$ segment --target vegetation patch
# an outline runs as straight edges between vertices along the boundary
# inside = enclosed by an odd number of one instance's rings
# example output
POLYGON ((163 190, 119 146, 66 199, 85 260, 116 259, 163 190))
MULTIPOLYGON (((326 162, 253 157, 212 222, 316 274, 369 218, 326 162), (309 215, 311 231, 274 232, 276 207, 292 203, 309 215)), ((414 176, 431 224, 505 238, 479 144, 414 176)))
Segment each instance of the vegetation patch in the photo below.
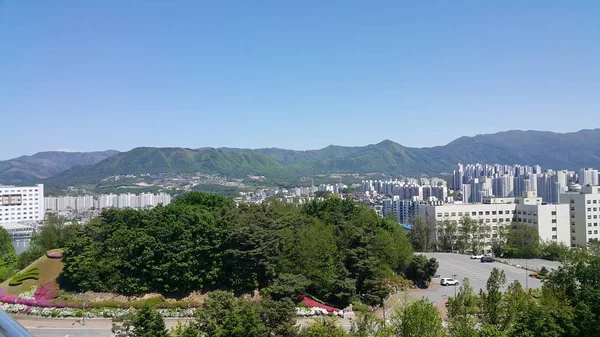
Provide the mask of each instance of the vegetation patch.
POLYGON ((17 274, 12 277, 11 278, 9 282, 9 286, 18 286, 22 284, 26 280, 32 279, 34 280, 38 280, 39 278, 39 272, 38 268, 32 268, 23 273, 17 274))

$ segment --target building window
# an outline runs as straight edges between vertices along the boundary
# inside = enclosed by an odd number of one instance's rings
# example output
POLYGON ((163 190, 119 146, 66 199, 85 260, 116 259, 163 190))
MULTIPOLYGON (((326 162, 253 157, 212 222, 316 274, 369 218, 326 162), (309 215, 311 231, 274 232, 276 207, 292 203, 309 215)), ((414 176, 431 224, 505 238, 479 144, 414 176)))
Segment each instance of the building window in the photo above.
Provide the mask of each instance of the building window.
POLYGON ((510 218, 506 218, 505 220, 506 222, 510 222, 510 218))
POLYGON ((591 200, 587 200, 587 204, 591 204, 591 200))
POLYGON ((590 212, 591 210, 591 208, 587 208, 587 211, 590 212))
POLYGON ((442 213, 437 213, 437 217, 442 217, 442 213))
POLYGON ((598 234, 598 230, 594 230, 594 234, 598 234))
POLYGON ((587 219, 591 219, 591 215, 589 215, 588 214, 587 219))
POLYGON ((522 219, 520 218, 517 219, 518 222, 522 222, 522 219))
POLYGON ((498 213, 496 211, 492 211, 492 215, 496 215, 498 213))
POLYGON ((485 219, 485 222, 488 223, 490 222, 490 219, 485 219))
POLYGON ((503 211, 498 211, 498 214, 501 215, 503 214, 503 211))
POLYGON ((552 211, 551 214, 552 215, 556 215, 556 211, 552 211))
POLYGON ((593 211, 597 211, 597 208, 595 207, 594 206, 593 211))
POLYGON ((463 212, 458 212, 458 216, 463 216, 463 212))
POLYGON ((554 240, 558 239, 557 238, 557 235, 553 235, 552 238, 554 240))
POLYGON ((479 215, 483 215, 483 211, 479 211, 479 215))
POLYGON ((472 212, 471 215, 474 216, 478 214, 476 212, 472 212))
POLYGON ((502 222, 505 220, 503 218, 499 218, 498 221, 498 222, 502 222))
POLYGON ((551 219, 553 220, 550 222, 555 223, 557 222, 556 219, 551 219))
POLYGON ((552 227, 552 231, 557 231, 557 227, 552 227))
POLYGON ((451 215, 452 216, 456 216, 456 212, 452 212, 451 215))
POLYGON ((444 214, 445 217, 448 217, 449 215, 448 211, 447 213, 446 211, 444 214))
POLYGON ((490 215, 490 211, 485 211, 485 215, 490 215))
POLYGON ((593 200, 593 203, 596 204, 597 202, 597 200, 593 200))
POLYGON ((588 227, 591 227, 592 225, 592 223, 588 223, 588 227))
POLYGON ((522 214, 522 211, 520 210, 519 209, 518 214, 522 214))
POLYGON ((589 233, 587 234, 590 234, 591 236, 592 232, 591 230, 587 232, 589 233))

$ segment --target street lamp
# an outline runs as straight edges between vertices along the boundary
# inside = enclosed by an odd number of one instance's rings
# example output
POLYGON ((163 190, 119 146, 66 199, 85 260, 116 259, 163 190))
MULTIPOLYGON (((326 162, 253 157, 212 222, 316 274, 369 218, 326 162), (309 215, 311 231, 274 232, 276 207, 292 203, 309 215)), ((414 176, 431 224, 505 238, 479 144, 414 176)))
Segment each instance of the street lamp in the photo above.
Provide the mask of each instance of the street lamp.
POLYGON ((82 298, 82 326, 85 326, 85 300, 83 298, 83 293, 80 293, 80 294, 82 298))
MULTIPOLYGON (((456 283, 454 283, 454 297, 456 298, 457 295, 456 290, 456 283)), ((454 281, 456 281, 456 276, 458 275, 454 274, 452 276, 454 281)))

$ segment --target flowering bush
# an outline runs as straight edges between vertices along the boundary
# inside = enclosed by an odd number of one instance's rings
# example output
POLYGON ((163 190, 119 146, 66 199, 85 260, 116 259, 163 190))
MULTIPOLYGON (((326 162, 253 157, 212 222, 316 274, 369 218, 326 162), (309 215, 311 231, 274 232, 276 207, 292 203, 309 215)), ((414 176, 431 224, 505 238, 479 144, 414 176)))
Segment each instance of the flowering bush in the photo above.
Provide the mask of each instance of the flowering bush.
POLYGON ((59 251, 47 251, 46 254, 47 257, 51 259, 61 259, 62 257, 62 253, 59 251))
POLYGON ((56 298, 58 296, 59 290, 58 284, 54 281, 51 281, 37 287, 37 290, 35 290, 34 297, 35 299, 39 299, 52 300, 56 298))
MULTIPOLYGON (((85 312, 79 309, 71 308, 45 307, 34 307, 23 304, 17 304, 1 303, 0 308, 11 314, 26 314, 47 317, 80 317, 84 314, 86 318, 110 318, 122 316, 136 311, 136 309, 131 308, 127 309, 113 308, 92 308, 85 311, 85 312)), ((158 309, 159 313, 165 317, 180 318, 193 317, 195 313, 195 309, 158 309)))

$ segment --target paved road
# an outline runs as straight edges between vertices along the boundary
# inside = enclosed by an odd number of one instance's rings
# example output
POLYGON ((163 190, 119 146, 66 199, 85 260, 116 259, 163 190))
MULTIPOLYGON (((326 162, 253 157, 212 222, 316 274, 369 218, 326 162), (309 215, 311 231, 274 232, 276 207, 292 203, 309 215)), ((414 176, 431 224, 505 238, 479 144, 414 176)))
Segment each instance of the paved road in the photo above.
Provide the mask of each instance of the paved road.
MULTIPOLYGON (((517 279, 523 287, 538 288, 543 284, 539 280, 528 277, 529 272, 523 269, 497 262, 491 263, 482 263, 478 260, 471 260, 470 256, 450 253, 427 253, 426 256, 436 258, 439 263, 438 274, 442 277, 451 277, 456 274, 456 279, 462 282, 464 278, 468 278, 471 285, 477 294, 481 288, 485 290, 486 283, 491 271, 494 267, 503 270, 506 275, 507 283, 505 287, 517 279)), ((437 284, 417 295, 418 298, 425 297, 434 303, 446 298, 454 296, 455 290, 458 291, 460 287, 446 286, 438 286, 440 279, 436 278, 431 282, 437 284)))
POLYGON ((526 265, 528 269, 539 271, 544 265, 548 270, 556 269, 563 264, 559 262, 540 259, 527 259, 529 260, 521 259, 500 259, 510 264, 519 265, 525 267, 526 265))

